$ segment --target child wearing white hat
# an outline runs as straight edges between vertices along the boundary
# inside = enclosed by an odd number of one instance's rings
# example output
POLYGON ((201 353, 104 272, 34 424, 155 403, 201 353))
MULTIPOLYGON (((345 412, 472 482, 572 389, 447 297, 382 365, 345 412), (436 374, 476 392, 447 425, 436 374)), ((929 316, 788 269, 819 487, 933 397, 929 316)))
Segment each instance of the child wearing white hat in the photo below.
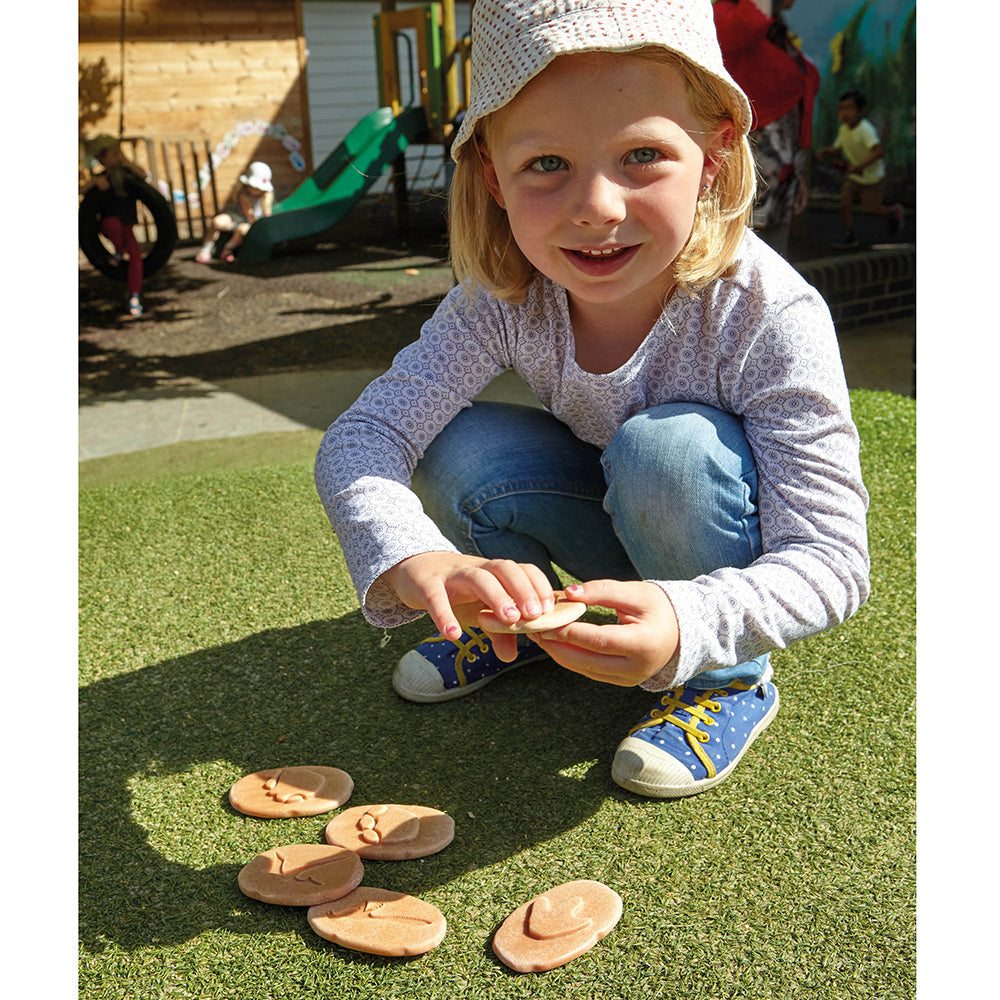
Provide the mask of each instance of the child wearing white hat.
POLYGON ((213 218, 213 231, 196 255, 195 260, 200 263, 211 263, 214 246, 224 232, 232 234, 222 249, 221 258, 228 263, 234 261, 236 251, 253 223, 259 219, 271 215, 273 200, 272 169, 262 161, 251 162, 246 174, 240 176, 241 187, 237 194, 236 205, 213 218))
POLYGON ((451 250, 458 283, 412 343, 327 431, 316 460, 316 484, 370 622, 390 628, 429 613, 439 632, 402 657, 392 679, 397 693, 414 702, 439 702, 470 694, 501 674, 544 656, 592 680, 656 691, 655 705, 620 738, 611 771, 615 782, 641 795, 670 798, 700 793, 725 779, 779 708, 769 653, 849 618, 867 597, 869 570, 859 446, 830 312, 816 291, 747 228, 755 187, 748 101, 723 67, 708 0, 477 0, 472 20, 472 94, 452 149, 456 164, 451 201, 451 250), (502 623, 530 623, 552 607, 560 579, 555 567, 583 582, 566 587, 569 598, 616 611, 617 623, 579 621, 529 636, 487 632, 477 627, 476 609, 486 605, 502 623), (482 389, 506 369, 520 373, 543 407, 473 402, 482 389))

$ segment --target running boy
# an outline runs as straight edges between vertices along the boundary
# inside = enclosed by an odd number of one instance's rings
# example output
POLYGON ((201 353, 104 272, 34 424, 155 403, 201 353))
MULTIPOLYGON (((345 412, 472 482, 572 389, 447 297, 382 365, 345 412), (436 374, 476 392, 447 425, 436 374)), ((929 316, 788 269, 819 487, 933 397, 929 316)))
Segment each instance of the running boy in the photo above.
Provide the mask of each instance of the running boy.
POLYGON ((845 232, 844 240, 834 246, 838 249, 853 249, 859 246, 854 230, 853 206, 855 201, 860 201, 863 210, 871 214, 888 217, 892 233, 896 235, 902 230, 903 208, 899 202, 890 206, 884 204, 885 184, 885 169, 884 152, 879 135, 869 120, 863 117, 867 99, 857 90, 843 93, 838 104, 838 118, 841 123, 833 146, 823 148, 819 153, 820 157, 835 157, 846 173, 841 192, 841 216, 845 232))
POLYGON ((613 780, 643 796, 676 797, 699 793, 723 781, 778 710, 769 652, 849 618, 869 593, 864 489, 836 337, 825 302, 786 262, 747 229, 755 188, 748 100, 724 69, 707 0, 478 0, 473 11, 472 95, 452 149, 451 248, 458 282, 413 342, 327 431, 316 461, 316 487, 336 531, 368 620, 391 627, 429 613, 439 633, 402 657, 392 680, 398 694, 416 702, 438 702, 469 694, 508 670, 544 655, 593 680, 658 692, 656 703, 617 747, 613 780), (471 626, 483 604, 506 623, 535 619, 554 605, 555 564, 584 583, 566 588, 573 599, 616 610, 617 624, 575 623, 531 637, 485 633, 471 626), (518 371, 546 408, 472 402, 495 375, 518 371))

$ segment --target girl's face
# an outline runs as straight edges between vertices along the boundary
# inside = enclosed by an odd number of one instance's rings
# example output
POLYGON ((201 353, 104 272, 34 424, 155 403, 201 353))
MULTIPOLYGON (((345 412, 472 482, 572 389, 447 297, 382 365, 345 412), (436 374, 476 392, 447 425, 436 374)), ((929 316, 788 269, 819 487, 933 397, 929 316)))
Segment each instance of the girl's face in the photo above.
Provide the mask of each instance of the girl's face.
POLYGON ((709 136, 689 108, 682 77, 672 66, 625 54, 594 53, 564 56, 555 60, 491 120, 484 179, 492 195, 506 212, 515 242, 530 262, 547 277, 566 288, 572 308, 591 316, 620 314, 624 309, 652 325, 673 285, 672 264, 689 239, 701 186, 712 182, 719 168, 713 157, 731 138, 734 130, 729 122, 709 136))

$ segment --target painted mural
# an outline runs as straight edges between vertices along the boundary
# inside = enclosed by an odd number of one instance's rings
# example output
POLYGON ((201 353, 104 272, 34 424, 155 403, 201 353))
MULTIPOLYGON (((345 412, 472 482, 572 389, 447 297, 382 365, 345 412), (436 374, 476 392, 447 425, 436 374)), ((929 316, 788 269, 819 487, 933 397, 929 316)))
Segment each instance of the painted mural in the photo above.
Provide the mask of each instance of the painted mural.
MULTIPOLYGON (((865 94, 868 104, 866 115, 880 133, 886 153, 887 181, 894 198, 912 204, 915 198, 916 176, 916 8, 913 0, 797 0, 784 16, 790 28, 801 39, 802 49, 820 70, 822 81, 814 113, 814 142, 817 147, 832 143, 837 131, 837 102, 841 93, 855 88, 865 94)), ((813 189, 839 190, 840 175, 826 176, 821 168, 814 173, 813 189)))

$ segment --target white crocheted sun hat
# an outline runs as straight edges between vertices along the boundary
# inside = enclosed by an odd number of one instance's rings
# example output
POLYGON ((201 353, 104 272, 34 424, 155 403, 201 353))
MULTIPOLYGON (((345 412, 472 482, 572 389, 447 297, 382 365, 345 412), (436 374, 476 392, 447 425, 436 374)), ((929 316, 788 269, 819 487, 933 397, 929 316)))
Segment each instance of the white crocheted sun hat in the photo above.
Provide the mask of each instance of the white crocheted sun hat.
POLYGON ((271 168, 265 163, 261 161, 256 161, 249 164, 248 173, 240 176, 240 182, 255 189, 266 192, 273 191, 271 168))
POLYGON ((715 29, 711 0, 475 0, 472 19, 471 94, 468 108, 452 146, 453 157, 470 136, 479 120, 506 105, 521 88, 557 56, 592 51, 624 52, 648 46, 661 46, 677 52, 724 83, 734 94, 736 106, 742 110, 742 121, 736 123, 745 134, 751 126, 751 108, 744 93, 725 69, 715 29))

